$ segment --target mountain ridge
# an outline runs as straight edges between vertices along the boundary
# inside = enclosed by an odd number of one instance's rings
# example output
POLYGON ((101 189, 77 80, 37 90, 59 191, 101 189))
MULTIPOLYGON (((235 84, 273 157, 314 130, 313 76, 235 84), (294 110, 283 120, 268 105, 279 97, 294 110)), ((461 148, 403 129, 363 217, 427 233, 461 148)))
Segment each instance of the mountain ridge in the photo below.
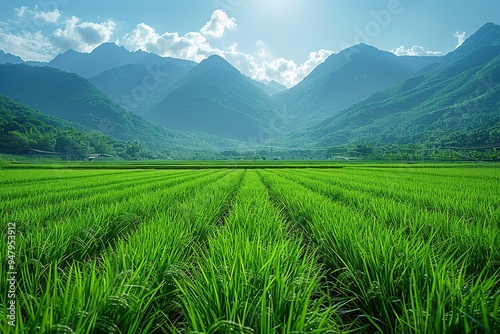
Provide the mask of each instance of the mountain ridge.
POLYGON ((486 30, 480 29, 478 33, 473 35, 460 47, 437 64, 400 83, 378 92, 353 105, 342 112, 300 132, 290 135, 286 141, 314 146, 347 144, 353 142, 366 140, 381 143, 430 140, 441 141, 451 133, 458 133, 491 127, 500 122, 500 48, 495 37, 489 39, 493 45, 484 45, 484 32, 493 30, 500 38, 500 26, 491 27, 487 25, 486 30), (478 46, 471 49, 469 45, 478 46))
POLYGON ((169 128, 186 131, 199 131, 214 135, 245 141, 253 141, 257 138, 271 136, 277 134, 283 124, 277 108, 267 94, 263 91, 220 56, 214 55, 204 60, 194 68, 174 85, 170 91, 154 106, 143 115, 150 119, 169 128))
POLYGON ((138 115, 124 109, 110 99, 86 79, 75 74, 48 67, 34 67, 22 64, 0 65, 0 77, 8 77, 9 81, 0 81, 0 93, 15 99, 45 114, 63 119, 78 125, 79 130, 87 132, 93 130, 123 141, 137 141, 146 147, 154 151, 202 148, 213 150, 219 145, 235 145, 230 141, 199 134, 185 133, 168 129, 149 121, 138 115))
POLYGON ((284 92, 275 95, 274 100, 285 109, 296 128, 301 128, 332 116, 375 92, 388 87, 410 77, 417 70, 428 63, 408 65, 412 61, 405 59, 402 63, 396 55, 365 44, 359 44, 332 55, 319 65, 300 83, 284 92))

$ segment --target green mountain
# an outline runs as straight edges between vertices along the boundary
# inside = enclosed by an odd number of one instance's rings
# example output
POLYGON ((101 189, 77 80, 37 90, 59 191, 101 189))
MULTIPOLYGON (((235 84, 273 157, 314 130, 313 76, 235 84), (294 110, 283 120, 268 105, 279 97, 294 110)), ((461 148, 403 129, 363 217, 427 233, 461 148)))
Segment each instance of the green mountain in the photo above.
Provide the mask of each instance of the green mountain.
MULTIPOLYGON (((464 45, 448 55, 437 65, 432 65, 406 80, 385 90, 376 93, 319 124, 289 136, 286 141, 289 145, 330 146, 363 141, 383 143, 423 142, 442 143, 451 138, 489 129, 496 129, 500 118, 500 38, 500 26, 488 24, 467 40, 464 45)), ((493 131, 492 137, 486 140, 491 142, 497 132, 493 131)))
POLYGON ((29 149, 63 153, 81 158, 88 154, 96 153, 113 154, 117 154, 126 157, 131 155, 126 155, 127 150, 131 153, 130 148, 127 143, 121 142, 96 132, 90 133, 85 133, 76 129, 75 124, 46 115, 16 101, 6 96, 0 95, 0 153, 15 154, 21 154, 28 153, 29 149))
POLYGON ((4 94, 46 114, 77 124, 79 129, 83 131, 97 131, 122 141, 136 141, 149 149, 156 151, 202 150, 214 150, 218 146, 234 145, 234 143, 205 135, 183 133, 169 130, 157 124, 153 123, 134 113, 127 111, 110 99, 87 80, 75 74, 64 72, 50 67, 33 67, 26 65, 0 65, 0 77, 9 79, 0 81, 0 94, 4 94))
POLYGON ((434 57, 430 58, 414 57, 398 57, 389 52, 381 51, 371 46, 360 44, 333 55, 309 74, 304 80, 294 87, 282 93, 275 95, 275 101, 284 108, 287 115, 290 119, 292 126, 299 129, 318 122, 335 115, 342 110, 367 97, 371 94, 391 86, 408 78, 419 69, 438 60, 434 57))
POLYGON ((496 45, 500 45, 499 26, 492 23, 487 23, 482 27, 472 36, 465 41, 458 49, 451 53, 446 56, 447 59, 457 59, 468 54, 469 53, 484 47, 496 45))
POLYGON ((126 109, 141 114, 146 110, 149 105, 163 94, 176 82, 188 73, 193 66, 179 66, 167 62, 163 64, 156 64, 152 66, 146 65, 142 63, 134 64, 128 64, 111 69, 89 79, 92 83, 109 97, 126 109))
POLYGON ((220 137, 241 140, 247 142, 262 141, 282 132, 284 125, 278 107, 273 103, 268 95, 221 57, 217 56, 211 56, 194 68, 173 87, 170 92, 153 107, 145 113, 145 117, 166 127, 178 130, 201 132, 220 137))

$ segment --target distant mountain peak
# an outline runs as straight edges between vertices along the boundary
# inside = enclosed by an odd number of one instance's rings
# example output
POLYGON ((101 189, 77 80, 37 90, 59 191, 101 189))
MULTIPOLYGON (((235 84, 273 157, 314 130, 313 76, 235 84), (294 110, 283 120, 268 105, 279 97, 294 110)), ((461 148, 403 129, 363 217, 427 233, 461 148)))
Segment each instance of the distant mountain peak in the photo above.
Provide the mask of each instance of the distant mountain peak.
POLYGON ((133 52, 129 51, 124 47, 113 43, 103 43, 97 47, 90 53, 83 53, 71 49, 55 57, 48 65, 52 67, 60 69, 64 71, 76 73, 81 76, 86 78, 90 78, 100 74, 108 70, 128 64, 136 64, 141 63, 147 66, 153 66, 168 63, 178 66, 193 67, 196 63, 184 60, 171 58, 165 58, 155 54, 142 51, 137 51, 133 52))
POLYGON ((499 36, 500 34, 500 25, 497 25, 491 22, 489 22, 482 26, 477 32, 472 35, 469 39, 480 38, 490 35, 494 35, 499 36))
POLYGON ((492 22, 489 22, 485 24, 478 30, 478 32, 482 30, 483 29, 490 29, 494 28, 495 29, 500 29, 500 25, 498 25, 492 22))
POLYGON ((13 55, 9 53, 3 52, 5 51, 0 50, 0 64, 8 63, 19 64, 24 63, 24 61, 20 57, 13 55))
POLYGON ((232 75, 241 75, 241 72, 230 64, 229 62, 222 57, 218 55, 212 55, 200 62, 198 66, 193 69, 194 73, 207 73, 215 69, 224 71, 226 73, 232 73, 232 75))
POLYGON ((366 43, 362 43, 353 46, 349 48, 342 50, 339 54, 346 56, 354 55, 355 54, 369 55, 378 54, 387 54, 390 52, 383 51, 373 46, 365 44, 366 43))
POLYGON ((224 66, 228 66, 232 67, 233 66, 222 57, 218 55, 212 55, 200 62, 200 65, 205 66, 219 66, 217 67, 224 66))
POLYGON ((283 91, 287 89, 287 87, 278 82, 274 80, 272 80, 266 84, 267 86, 276 90, 279 92, 283 91))
POLYGON ((490 22, 484 25, 476 32, 468 38, 465 41, 462 45, 448 55, 448 58, 455 58, 463 56, 469 53, 484 47, 492 46, 496 46, 500 45, 500 26, 490 22))
POLYGON ((112 42, 105 42, 107 43, 103 43, 95 48, 92 52, 92 53, 102 51, 117 51, 124 52, 122 51, 128 52, 123 46, 119 46, 116 44, 112 42))

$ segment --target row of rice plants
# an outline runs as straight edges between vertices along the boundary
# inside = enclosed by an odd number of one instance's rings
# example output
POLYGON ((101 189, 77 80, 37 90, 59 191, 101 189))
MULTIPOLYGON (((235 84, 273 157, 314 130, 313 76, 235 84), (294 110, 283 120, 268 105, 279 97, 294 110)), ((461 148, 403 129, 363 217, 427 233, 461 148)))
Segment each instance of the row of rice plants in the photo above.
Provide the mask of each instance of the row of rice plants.
POLYGON ((83 178, 115 174, 120 173, 127 173, 130 171, 110 170, 99 171, 93 170, 84 170, 56 169, 52 170, 42 169, 36 169, 38 166, 27 169, 12 169, 0 170, 0 176, 1 174, 0 185, 18 184, 27 182, 40 184, 58 180, 71 178, 78 179, 83 179, 83 178))
MULTIPOLYGON (((49 180, 45 182, 33 180, 19 188, 19 183, 4 185, 1 192, 2 199, 8 200, 12 200, 29 197, 45 195, 51 195, 63 192, 75 190, 90 190, 92 189, 97 190, 101 189, 106 190, 112 185, 117 185, 125 183, 132 185, 138 181, 145 182, 151 179, 161 177, 162 173, 143 171, 138 170, 125 172, 121 171, 113 174, 96 175, 92 177, 86 176, 77 177, 82 171, 73 171, 74 175, 70 177, 59 178, 54 180, 49 180)), ((4 177, 10 177, 8 171, 3 171, 4 177)), ((169 177, 176 176, 173 172, 169 177)))
MULTIPOLYGON (((99 233, 89 234, 85 240, 69 233, 58 239, 45 237, 47 247, 70 249, 65 245, 72 245, 73 249, 48 259, 44 262, 34 260, 25 255, 23 237, 19 235, 18 295, 17 300, 20 305, 18 311, 17 332, 72 331, 88 333, 95 332, 134 332, 142 327, 147 333, 149 328, 165 321, 162 309, 165 305, 161 303, 168 274, 167 264, 173 261, 187 247, 178 247, 179 243, 195 237, 186 232, 192 230, 193 219, 205 224, 211 223, 210 217, 216 216, 226 201, 238 177, 235 173, 228 175, 228 170, 215 173, 197 172, 183 182, 164 183, 158 191, 135 193, 136 197, 115 204, 135 215, 134 225, 127 233, 118 229, 106 234, 110 237, 104 240, 99 233), (163 306, 149 311, 152 306, 157 304, 163 306), (185 216, 188 208, 192 211, 190 216, 185 216)), ((107 206, 95 207, 97 219, 92 227, 101 231, 106 222, 100 219, 104 215, 120 214, 120 209, 113 208, 109 214, 107 206)), ((89 222, 82 219, 78 222, 72 222, 84 230, 89 228, 89 222)), ((2 328, 9 329, 2 317, 2 328)), ((65 228, 74 231, 69 221, 65 228)), ((65 230, 61 227, 60 234, 64 235, 65 230)), ((33 235, 45 233, 38 230, 33 235)), ((5 295, 1 304, 6 305, 5 295)), ((167 180, 170 172, 165 172, 167 180)))
POLYGON ((308 333, 339 332, 338 318, 336 322, 335 306, 329 304, 330 300, 320 283, 324 278, 322 267, 318 263, 315 251, 304 246, 300 237, 288 229, 280 212, 271 203, 267 191, 255 171, 249 170, 237 195, 229 215, 222 226, 209 238, 207 244, 197 244, 190 276, 178 281, 184 320, 180 327, 183 332, 212 333, 308 333))
POLYGON ((361 190, 368 190, 375 195, 381 196, 412 203, 430 211, 436 210, 441 212, 445 211, 455 215, 473 217, 477 219, 491 219, 491 207, 499 209, 500 203, 497 190, 500 186, 500 181, 498 177, 498 168, 465 168, 445 169, 450 175, 445 174, 442 170, 429 168, 409 169, 342 169, 342 177, 339 181, 341 186, 361 190), (496 198, 496 202, 491 200, 496 198))
POLYGON ((187 178, 190 174, 177 174, 169 175, 168 179, 160 173, 150 173, 137 175, 129 174, 121 175, 117 181, 113 177, 109 180, 110 176, 97 177, 93 179, 75 180, 63 180, 53 183, 40 186, 37 189, 29 185, 20 187, 14 194, 10 190, 13 186, 7 187, 1 194, 2 199, 5 199, 0 206, 1 210, 13 211, 19 212, 13 209, 21 207, 28 209, 34 208, 40 208, 52 203, 63 204, 68 208, 73 208, 72 203, 80 203, 81 206, 91 207, 97 205, 107 199, 112 202, 116 202, 118 197, 127 198, 143 191, 149 191, 158 185, 162 182, 169 182, 175 178, 187 178), (25 188, 26 195, 22 196, 23 189, 25 188))
MULTIPOLYGON (((147 201, 148 194, 155 192, 162 192, 164 188, 179 184, 192 178, 196 178, 211 174, 207 171, 188 175, 168 177, 168 173, 154 182, 139 182, 134 186, 123 186, 112 191, 101 190, 96 192, 82 184, 81 189, 67 192, 61 197, 66 199, 54 201, 50 195, 38 197, 36 201, 30 205, 19 199, 19 207, 14 200, 2 207, 2 230, 6 229, 7 221, 16 223, 17 233, 23 238, 31 238, 30 233, 36 230, 41 238, 40 242, 50 244, 57 240, 50 240, 51 232, 60 235, 60 231, 67 231, 63 226, 69 227, 69 231, 80 231, 82 235, 89 231, 93 234, 94 228, 89 225, 101 226, 102 217, 118 223, 124 218, 128 221, 130 217, 143 215, 143 211, 147 214, 153 210, 143 210, 133 203, 142 198, 147 201)), ((67 237, 66 234, 60 237, 67 237)), ((126 179, 126 175, 122 176, 126 179)))
MULTIPOLYGON (((403 230, 406 235, 426 241, 431 236, 435 247, 440 247, 440 254, 462 260, 469 274, 478 274, 482 269, 489 270, 489 275, 494 274, 500 267, 500 248, 495 246, 500 243, 500 234, 497 226, 500 210, 495 208, 495 197, 489 196, 487 190, 483 194, 481 200, 484 204, 484 210, 486 214, 471 217, 460 215, 458 210, 451 214, 446 207, 439 210, 425 210, 411 200, 403 201, 395 201, 394 196, 382 197, 378 193, 385 183, 383 179, 378 185, 372 177, 369 184, 356 190, 340 188, 338 180, 332 184, 330 175, 322 173, 307 173, 289 171, 286 176, 301 184, 314 187, 315 191, 344 204, 352 207, 366 216, 371 217, 390 229, 403 230)), ((408 184, 416 181, 403 181, 385 192, 398 193, 409 188, 408 184)), ((454 205, 469 205, 465 203, 453 201, 454 205)), ((335 173, 339 180, 344 173, 335 173)), ((480 192, 471 184, 471 191, 480 192)), ((364 180, 362 175, 359 180, 364 180)), ((462 192, 461 196, 466 196, 462 192)))
POLYGON ((353 177, 367 184, 370 177, 376 181, 371 183, 371 188, 378 187, 377 192, 384 191, 381 195, 416 204, 431 211, 435 210, 452 214, 458 216, 465 216, 469 215, 475 219, 492 220, 490 215, 491 209, 500 209, 500 199, 498 191, 500 184, 498 176, 499 168, 457 168, 449 171, 454 176, 444 175, 410 173, 410 169, 405 173, 391 173, 387 171, 383 173, 377 172, 377 177, 373 178, 375 172, 355 171, 353 177))
MULTIPOLYGON (((447 246, 442 243, 435 243, 436 233, 430 233, 425 241, 416 234, 406 234, 407 227, 402 224, 390 227, 378 221, 376 214, 368 216, 349 205, 322 194, 315 189, 318 185, 303 186, 282 175, 292 172, 262 171, 262 175, 276 202, 283 207, 289 220, 297 224, 318 248, 323 262, 329 270, 329 277, 339 297, 351 298, 343 311, 345 322, 357 322, 360 326, 368 324, 366 331, 428 333, 446 333, 483 331, 492 332, 500 330, 499 316, 500 296, 500 280, 498 275, 492 275, 490 270, 479 272, 472 276, 466 273, 468 263, 446 254, 447 246)), ((341 173, 336 173, 330 177, 341 178, 341 173)))
MULTIPOLYGON (((20 246, 19 256, 29 261, 39 262, 43 264, 58 260, 60 264, 92 257, 118 237, 137 227, 140 220, 146 220, 155 212, 155 208, 162 206, 161 201, 151 201, 152 189, 162 189, 178 185, 182 186, 183 182, 204 177, 204 175, 186 175, 182 178, 175 177, 171 178, 164 177, 158 182, 141 183, 137 187, 124 189, 120 188, 109 192, 88 193, 86 188, 65 193, 65 197, 72 199, 62 202, 51 203, 52 198, 48 196, 40 198, 40 207, 23 207, 14 211, 13 215, 4 215, 7 221, 16 222, 17 239, 20 246), (78 196, 79 192, 87 193, 85 197, 78 196), (18 220, 24 213, 26 220, 18 220), (33 218, 43 218, 33 223, 33 218), (80 200, 73 199, 74 196, 80 200)), ((211 175, 205 182, 211 182, 218 175, 211 175)))

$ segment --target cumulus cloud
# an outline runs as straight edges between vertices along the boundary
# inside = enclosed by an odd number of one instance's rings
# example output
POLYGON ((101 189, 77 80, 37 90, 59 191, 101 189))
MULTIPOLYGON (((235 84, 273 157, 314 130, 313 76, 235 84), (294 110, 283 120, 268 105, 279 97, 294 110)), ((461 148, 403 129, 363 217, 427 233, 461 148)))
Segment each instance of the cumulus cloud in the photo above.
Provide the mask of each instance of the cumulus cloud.
POLYGON ((208 22, 201 28, 200 33, 206 37, 219 38, 223 36, 226 30, 234 30, 237 26, 235 18, 229 18, 227 14, 223 10, 217 9, 212 14, 210 21, 208 22))
POLYGON ((407 49, 403 46, 401 46, 395 49, 391 50, 391 52, 398 56, 442 56, 443 54, 442 52, 438 51, 429 51, 425 49, 425 48, 421 46, 416 45, 412 47, 407 49))
POLYGON ((17 17, 22 18, 27 18, 36 20, 45 23, 57 23, 58 19, 61 17, 62 13, 57 9, 52 10, 54 11, 44 11, 39 9, 38 5, 36 5, 34 10, 29 9, 29 7, 25 6, 20 7, 15 9, 17 17))
POLYGON ((461 34, 458 30, 457 32, 455 32, 453 36, 456 38, 457 38, 457 44, 455 48, 456 49, 458 48, 465 42, 466 38, 466 33, 464 30, 461 34))
POLYGON ((140 23, 131 33, 125 35, 122 41, 125 46, 133 50, 142 50, 158 54, 162 56, 167 56, 186 59, 200 62, 208 55, 214 53, 215 49, 208 43, 204 35, 199 32, 190 32, 182 36, 175 32, 172 33, 168 32, 160 34, 153 28, 144 23, 140 23))
POLYGON ((62 14, 58 9, 54 10, 50 12, 40 11, 35 12, 34 18, 49 23, 56 23, 62 14))
POLYGON ((152 27, 144 23, 138 24, 134 30, 123 37, 122 41, 125 46, 133 50, 142 50, 158 54, 162 56, 167 56, 191 60, 199 62, 211 54, 218 54, 222 55, 223 51, 214 47, 208 42, 208 38, 219 38, 223 36, 227 30, 232 30, 236 28, 236 20, 230 17, 223 11, 219 9, 213 12, 209 21, 198 31, 189 32, 181 36, 178 32, 171 32, 159 33, 152 27))
POLYGON ((63 50, 72 49, 83 52, 90 52, 99 45, 110 40, 117 25, 111 19, 101 23, 87 22, 81 22, 79 18, 74 16, 66 20, 66 24, 64 28, 58 28, 51 34, 50 39, 54 44, 57 47, 63 50))
POLYGON ((274 80, 283 84, 288 87, 294 86, 298 83, 320 64, 324 62, 334 52, 322 49, 316 52, 310 52, 308 59, 303 64, 297 64, 295 61, 283 58, 279 58, 268 61, 265 61, 258 65, 252 70, 253 78, 264 81, 269 81, 274 80))
POLYGON ((298 83, 306 76, 317 66, 326 60, 333 52, 329 50, 320 50, 316 52, 311 52, 305 62, 299 65, 295 61, 281 57, 279 58, 274 58, 270 50, 263 41, 258 41, 256 45, 258 49, 254 55, 238 51, 235 43, 227 50, 222 51, 221 55, 227 59, 231 64, 239 69, 242 73, 250 75, 253 79, 261 81, 270 81, 274 80, 288 87, 294 86, 298 83))

